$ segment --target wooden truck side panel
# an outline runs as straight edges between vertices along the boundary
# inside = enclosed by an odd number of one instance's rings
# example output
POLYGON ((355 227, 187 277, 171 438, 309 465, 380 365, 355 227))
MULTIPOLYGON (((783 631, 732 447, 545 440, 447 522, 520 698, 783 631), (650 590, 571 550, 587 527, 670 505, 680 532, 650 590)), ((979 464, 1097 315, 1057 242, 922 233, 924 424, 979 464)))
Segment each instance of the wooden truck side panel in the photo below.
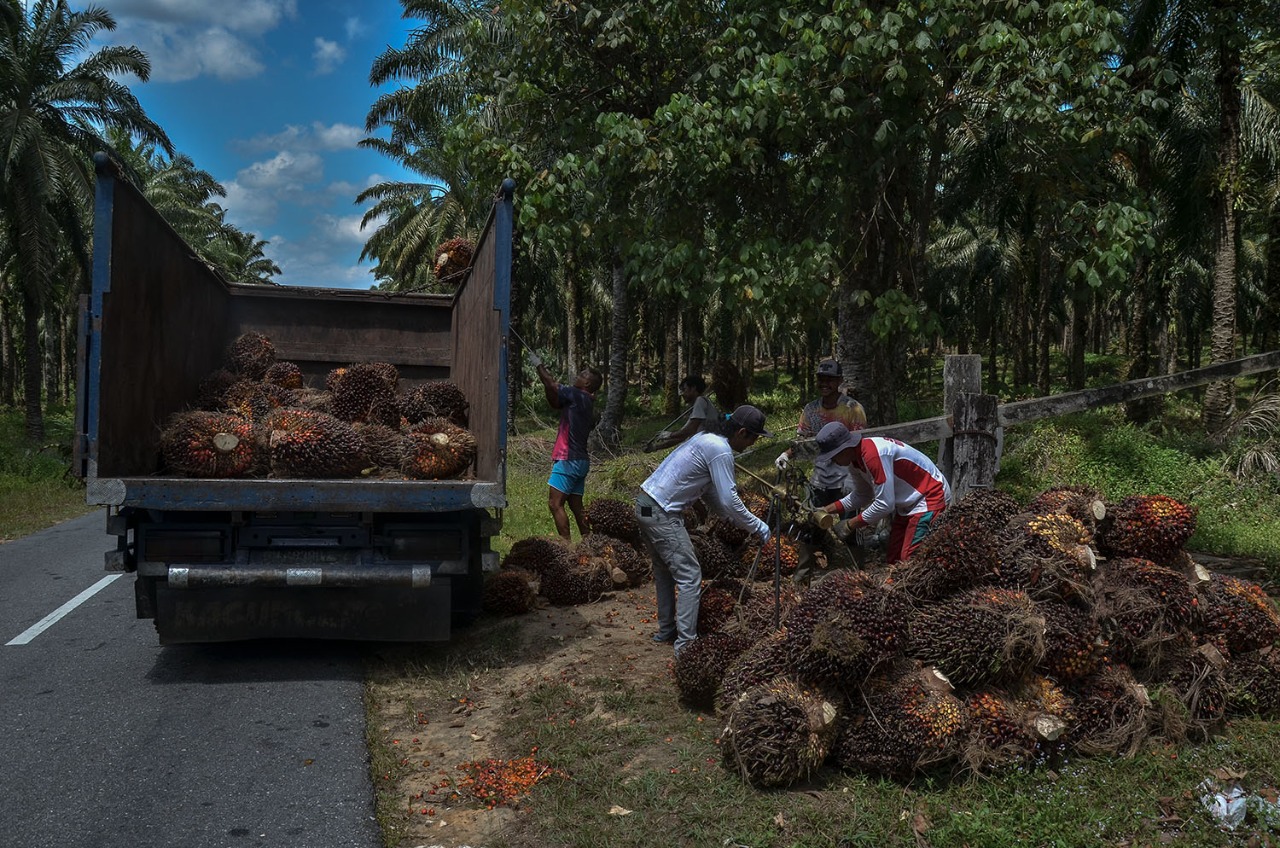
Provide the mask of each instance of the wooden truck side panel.
POLYGON ((171 509, 258 509, 415 511, 505 507, 506 335, 510 289, 510 203, 497 203, 479 245, 472 272, 454 295, 412 295, 314 288, 230 285, 203 264, 137 191, 100 163, 96 209, 94 275, 84 346, 84 371, 78 416, 82 437, 78 446, 90 504, 171 509), (403 388, 446 377, 457 383, 470 402, 470 426, 479 443, 474 479, 460 481, 264 479, 200 480, 160 475, 159 436, 170 415, 193 406, 200 381, 222 365, 229 343, 251 329, 271 337, 279 359, 298 363, 310 385, 320 387, 331 368, 358 362, 388 361, 397 366, 403 388))

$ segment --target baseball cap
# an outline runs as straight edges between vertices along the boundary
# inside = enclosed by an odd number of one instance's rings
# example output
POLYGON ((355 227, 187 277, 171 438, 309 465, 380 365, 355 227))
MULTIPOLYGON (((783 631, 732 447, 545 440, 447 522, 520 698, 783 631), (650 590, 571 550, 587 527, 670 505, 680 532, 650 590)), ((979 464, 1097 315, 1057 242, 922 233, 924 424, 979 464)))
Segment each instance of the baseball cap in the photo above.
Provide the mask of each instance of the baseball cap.
POLYGON ((843 376, 842 367, 841 363, 837 360, 832 358, 821 360, 817 367, 817 376, 826 376, 839 377, 843 376))
POLYGON ((756 407, 749 405, 743 405, 736 408, 729 418, 732 423, 739 427, 744 429, 753 434, 758 436, 773 437, 773 433, 765 429, 765 414, 756 407))
POLYGON ((817 460, 821 462, 828 462, 836 455, 846 448, 859 446, 862 436, 861 431, 849 431, 844 423, 837 421, 826 423, 817 433, 815 439, 819 452, 817 460))

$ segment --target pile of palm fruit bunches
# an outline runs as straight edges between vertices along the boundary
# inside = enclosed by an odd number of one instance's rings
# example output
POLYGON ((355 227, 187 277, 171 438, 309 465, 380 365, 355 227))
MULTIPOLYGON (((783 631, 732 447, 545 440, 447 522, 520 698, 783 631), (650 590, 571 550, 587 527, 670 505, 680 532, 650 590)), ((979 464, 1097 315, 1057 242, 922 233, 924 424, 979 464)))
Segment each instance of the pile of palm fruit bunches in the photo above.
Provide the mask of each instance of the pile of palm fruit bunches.
MULTIPOLYGON (((1258 584, 1204 569, 1183 550, 1196 525, 1196 509, 1164 495, 1135 495, 1110 504, 1088 487, 1064 486, 1045 491, 1024 505, 998 490, 976 489, 948 509, 911 559, 893 566, 829 570, 802 591, 785 579, 776 598, 772 580, 773 566, 748 575, 759 549, 723 520, 686 516, 704 572, 697 640, 679 654, 672 668, 681 700, 695 709, 713 711, 723 727, 719 742, 724 765, 752 785, 772 788, 811 778, 823 765, 900 780, 934 770, 978 771, 1033 764, 1068 754, 1131 756, 1150 739, 1173 744, 1208 739, 1228 717, 1280 714, 1280 612, 1258 584)), ((495 577, 508 585, 490 609, 521 613, 538 588, 552 604, 589 603, 614 587, 648 579, 635 542, 639 532, 629 504, 597 499, 589 508, 595 532, 575 548, 545 538, 516 543, 495 577)), ((784 574, 795 568, 795 544, 783 537, 784 574)), ((761 514, 768 501, 746 496, 749 507, 761 514)))
POLYGON ((160 447, 165 471, 190 477, 350 478, 374 475, 430 480, 457 479, 470 473, 476 454, 476 440, 466 428, 468 401, 452 381, 429 381, 406 391, 400 388, 397 369, 389 363, 358 363, 329 371, 323 388, 307 387, 298 364, 278 360, 271 340, 261 333, 249 332, 238 337, 228 348, 224 366, 200 382, 195 408, 172 415, 161 433, 160 447))

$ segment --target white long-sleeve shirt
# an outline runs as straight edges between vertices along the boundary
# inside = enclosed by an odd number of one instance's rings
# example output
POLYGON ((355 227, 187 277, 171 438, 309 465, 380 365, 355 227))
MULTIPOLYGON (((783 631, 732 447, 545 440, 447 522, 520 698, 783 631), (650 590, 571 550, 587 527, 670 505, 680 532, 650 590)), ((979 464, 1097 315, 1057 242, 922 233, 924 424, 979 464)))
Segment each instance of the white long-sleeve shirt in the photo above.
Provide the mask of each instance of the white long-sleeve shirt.
POLYGON ((750 532, 764 534, 769 533, 767 524, 747 510, 738 493, 734 473, 733 453, 725 436, 703 432, 691 437, 668 454, 641 487, 666 513, 680 513, 709 491, 711 504, 714 509, 750 532))
POLYGON ((894 514, 903 516, 944 509, 952 500, 951 488, 945 477, 925 455, 898 440, 879 437, 863 437, 849 469, 855 489, 839 502, 839 512, 843 515, 858 509, 868 526, 894 514))

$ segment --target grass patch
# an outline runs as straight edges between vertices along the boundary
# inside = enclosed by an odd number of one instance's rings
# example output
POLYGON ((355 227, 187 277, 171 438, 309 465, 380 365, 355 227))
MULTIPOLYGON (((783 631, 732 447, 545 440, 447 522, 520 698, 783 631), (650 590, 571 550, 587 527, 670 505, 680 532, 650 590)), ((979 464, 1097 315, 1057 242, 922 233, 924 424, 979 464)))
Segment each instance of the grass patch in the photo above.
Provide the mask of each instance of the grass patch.
POLYGON ((34 443, 26 437, 21 410, 0 409, 0 541, 16 539, 64 520, 82 515, 97 508, 86 505, 82 481, 70 475, 71 446, 74 429, 74 409, 61 407, 47 412, 45 417, 46 437, 42 443, 34 443))

